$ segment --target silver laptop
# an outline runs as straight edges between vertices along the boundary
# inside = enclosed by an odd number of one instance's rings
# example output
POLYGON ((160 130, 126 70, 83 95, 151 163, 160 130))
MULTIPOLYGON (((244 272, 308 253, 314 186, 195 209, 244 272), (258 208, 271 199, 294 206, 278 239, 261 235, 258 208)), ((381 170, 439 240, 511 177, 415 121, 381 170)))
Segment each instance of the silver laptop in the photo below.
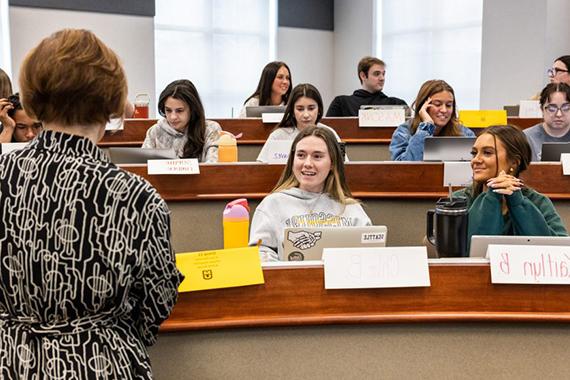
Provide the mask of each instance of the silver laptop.
POLYGON ((322 260, 323 248, 341 248, 364 247, 383 247, 386 245, 387 231, 387 226, 364 226, 360 227, 320 227, 298 228, 289 227, 285 228, 283 249, 279 260, 284 261, 322 260))
POLYGON ((453 136, 446 136, 444 137, 426 137, 424 144, 424 152, 423 161, 470 161, 472 148, 476 139, 475 137, 453 136))
POLYGON ((154 149, 131 147, 110 147, 108 150, 111 161, 115 164, 146 164, 148 160, 155 159, 174 159, 178 158, 174 150, 166 149, 154 149))
POLYGON ((516 245, 536 245, 559 246, 570 246, 570 237, 548 236, 515 236, 493 235, 473 235, 471 239, 471 243, 469 255, 471 257, 487 257, 487 249, 489 244, 516 245))
POLYGON ((560 162, 562 153, 570 153, 570 142, 545 142, 542 144, 541 155, 541 161, 549 161, 560 162))
POLYGON ((250 107, 246 107, 246 117, 262 117, 263 112, 264 113, 281 113, 281 114, 285 112, 285 106, 248 106, 250 107))

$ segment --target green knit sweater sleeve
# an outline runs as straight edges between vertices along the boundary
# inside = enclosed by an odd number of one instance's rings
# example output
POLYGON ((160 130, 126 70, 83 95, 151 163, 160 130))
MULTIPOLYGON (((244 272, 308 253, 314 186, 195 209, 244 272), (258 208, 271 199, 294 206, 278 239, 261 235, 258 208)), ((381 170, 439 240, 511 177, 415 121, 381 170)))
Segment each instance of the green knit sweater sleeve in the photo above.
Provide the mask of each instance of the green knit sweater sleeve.
POLYGON ((506 198, 513 229, 515 235, 540 236, 568 236, 567 231, 559 215, 555 209, 553 204, 549 198, 531 189, 515 192, 506 198))

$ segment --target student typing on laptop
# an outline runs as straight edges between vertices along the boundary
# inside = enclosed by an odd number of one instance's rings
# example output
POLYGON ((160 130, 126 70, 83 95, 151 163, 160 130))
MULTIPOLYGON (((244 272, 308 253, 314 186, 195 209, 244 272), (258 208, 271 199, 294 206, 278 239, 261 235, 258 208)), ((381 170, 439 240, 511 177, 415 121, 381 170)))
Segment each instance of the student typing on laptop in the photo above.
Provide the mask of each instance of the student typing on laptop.
POLYGON ((473 172, 473 186, 455 192, 454 195, 468 198, 469 214, 468 240, 473 235, 513 235, 536 236, 567 236, 567 231, 560 217, 549 198, 528 187, 518 178, 519 174, 527 168, 531 160, 531 149, 524 134, 515 126, 508 125, 489 127, 478 137, 473 147, 471 164, 473 172))
POLYGON ((413 119, 401 125, 394 131, 389 148, 392 160, 401 161, 423 161, 424 141, 427 136, 461 136, 474 137, 475 135, 471 130, 459 124, 457 117, 455 94, 453 88, 443 80, 429 80, 422 85, 412 106, 416 111, 413 119))
POLYGON ((343 161, 340 147, 335 136, 329 129, 309 125, 301 131, 293 141, 286 167, 273 191, 257 207, 252 220, 250 235, 250 245, 260 245, 260 253, 262 261, 277 261, 283 246, 284 227, 351 226, 362 226, 371 225, 371 221, 357 200, 353 199, 345 179, 343 161))

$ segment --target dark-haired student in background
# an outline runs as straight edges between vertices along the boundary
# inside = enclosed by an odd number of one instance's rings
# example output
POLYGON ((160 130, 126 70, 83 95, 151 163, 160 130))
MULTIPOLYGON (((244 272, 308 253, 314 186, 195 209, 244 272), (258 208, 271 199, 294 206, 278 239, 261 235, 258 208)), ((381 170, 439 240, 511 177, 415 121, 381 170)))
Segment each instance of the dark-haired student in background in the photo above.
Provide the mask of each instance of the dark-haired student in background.
POLYGON ((523 131, 529 141, 532 151, 532 161, 541 161, 542 145, 545 142, 570 142, 570 86, 561 82, 559 83, 550 83, 541 92, 539 101, 543 116, 543 122, 536 125, 523 131))
POLYGON ((35 138, 42 130, 42 124, 39 122, 29 117, 22 107, 20 100, 19 94, 17 93, 6 98, 0 99, 0 143, 21 142, 28 142, 35 138))
POLYGON ((384 62, 377 58, 368 56, 361 59, 358 64, 357 72, 362 88, 357 90, 351 95, 343 95, 335 97, 328 109, 326 117, 341 117, 358 116, 358 112, 361 106, 366 105, 400 105, 407 106, 406 102, 401 99, 387 96, 382 92, 385 82, 386 71, 384 62))
POLYGON ((264 68, 261 75, 256 89, 253 94, 247 98, 239 114, 239 118, 246 118, 246 107, 263 106, 285 106, 288 101, 292 86, 292 81, 290 69, 285 62, 278 61, 274 61, 267 64, 264 68))

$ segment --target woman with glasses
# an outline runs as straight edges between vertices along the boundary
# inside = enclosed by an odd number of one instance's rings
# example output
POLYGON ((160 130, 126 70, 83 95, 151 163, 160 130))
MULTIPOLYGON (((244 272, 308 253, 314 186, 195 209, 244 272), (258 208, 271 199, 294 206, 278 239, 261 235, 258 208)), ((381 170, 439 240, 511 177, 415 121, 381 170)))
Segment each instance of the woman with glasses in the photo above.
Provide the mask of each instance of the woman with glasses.
POLYGON ((541 161, 542 144, 545 142, 570 142, 570 86, 565 83, 549 83, 542 91, 540 95, 539 101, 543 116, 544 121, 530 128, 523 130, 530 144, 532 151, 532 161, 541 161))
POLYGON ((570 55, 566 55, 560 57, 555 60, 552 67, 547 72, 551 83, 565 83, 570 86, 570 72, 569 74, 570 66, 570 55))

